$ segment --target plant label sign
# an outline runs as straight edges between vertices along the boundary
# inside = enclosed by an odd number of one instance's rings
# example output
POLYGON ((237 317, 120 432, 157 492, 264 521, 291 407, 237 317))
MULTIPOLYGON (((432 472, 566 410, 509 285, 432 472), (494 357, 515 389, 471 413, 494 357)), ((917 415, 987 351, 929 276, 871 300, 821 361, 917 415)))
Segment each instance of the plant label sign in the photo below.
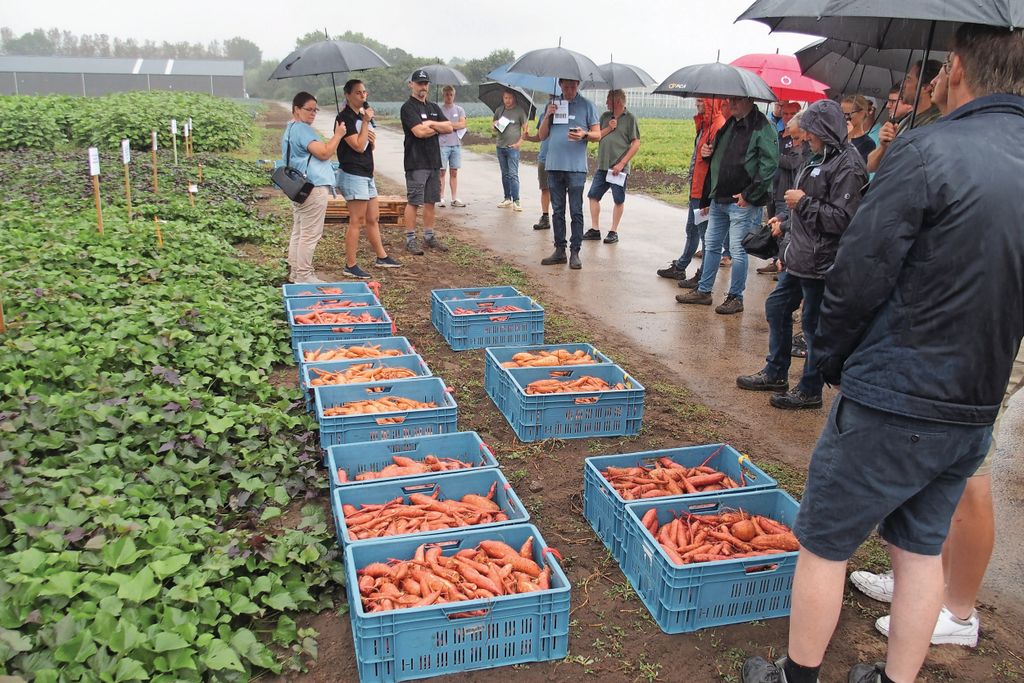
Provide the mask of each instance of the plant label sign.
POLYGON ((190 183, 188 187, 188 192, 191 194, 196 194, 198 191, 198 185, 194 183, 190 183))
POLYGON ((170 124, 170 131, 172 136, 176 136, 178 132, 177 122, 176 119, 171 119, 170 124))
POLYGON ((157 131, 153 130, 152 133, 152 151, 155 152, 158 150, 158 136, 157 131))
POLYGON ((122 156, 123 164, 126 165, 130 164, 131 158, 130 144, 129 140, 126 138, 121 140, 121 152, 122 156))
POLYGON ((88 150, 88 156, 90 176, 99 176, 100 174, 99 156, 97 147, 90 147, 88 150))
POLYGON ((187 123, 189 132, 191 133, 193 129, 193 124, 192 119, 193 118, 189 117, 187 123))

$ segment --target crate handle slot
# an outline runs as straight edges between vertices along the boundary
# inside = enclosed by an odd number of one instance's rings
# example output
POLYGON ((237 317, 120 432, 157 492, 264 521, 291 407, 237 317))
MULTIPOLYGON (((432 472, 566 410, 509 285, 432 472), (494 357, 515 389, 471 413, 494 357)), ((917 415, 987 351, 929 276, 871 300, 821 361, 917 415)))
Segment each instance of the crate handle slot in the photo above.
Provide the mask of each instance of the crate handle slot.
POLYGON ((426 491, 430 491, 436 488, 438 484, 431 482, 433 483, 426 483, 404 486, 402 488, 403 493, 408 494, 426 491))
POLYGON ((349 333, 353 332, 354 328, 350 327, 335 327, 331 328, 331 332, 338 333, 349 333))
POLYGON ((509 315, 504 315, 502 316, 490 316, 489 319, 492 322, 503 322, 509 319, 509 315))
POLYGON ((709 513, 718 510, 721 505, 717 502, 710 502, 708 503, 701 503, 688 506, 688 511, 693 514, 709 513))
POLYGON ((385 386, 381 385, 379 386, 367 387, 365 390, 366 393, 389 393, 395 388, 391 386, 385 386))
POLYGON ((472 297, 479 296, 482 292, 482 290, 462 290, 462 293, 468 296, 472 297))
POLYGON ((583 405, 594 404, 598 402, 601 397, 595 396, 590 397, 582 397, 575 399, 574 403, 578 405, 583 405))
POLYGON ((375 419, 377 425, 401 424, 406 420, 406 416, 398 416, 394 417, 383 417, 375 419))
MULTIPOLYGON (((472 618, 484 618, 488 617, 492 609, 492 605, 489 605, 476 610, 463 610, 463 611, 446 614, 446 618, 450 620, 472 618)), ((483 625, 477 628, 483 629, 483 625)))
POLYGON ((479 308, 493 308, 495 303, 493 300, 484 300, 475 302, 475 305, 479 308))
POLYGON ((778 569, 780 565, 777 562, 772 564, 752 565, 744 568, 744 572, 747 574, 772 572, 778 569))
POLYGON ((570 371, 551 371, 550 374, 551 377, 568 377, 573 373, 570 371))

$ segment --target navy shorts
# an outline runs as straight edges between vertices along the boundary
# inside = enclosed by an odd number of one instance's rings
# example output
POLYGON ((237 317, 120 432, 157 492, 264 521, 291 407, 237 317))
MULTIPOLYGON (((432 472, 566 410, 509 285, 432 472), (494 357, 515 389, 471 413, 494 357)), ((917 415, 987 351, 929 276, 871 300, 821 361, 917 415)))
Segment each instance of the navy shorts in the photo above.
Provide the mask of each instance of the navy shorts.
POLYGON ((593 178, 592 183, 587 195, 589 199, 601 200, 609 188, 612 192, 613 201, 616 205, 625 203, 625 189, 624 185, 617 185, 609 183, 606 178, 608 171, 602 170, 597 170, 593 178))
POLYGON ((909 552, 925 555, 940 555, 953 515, 966 484, 986 455, 993 427, 942 423, 912 418, 870 408, 840 395, 835 401, 812 456, 806 488, 794 530, 801 544, 813 553, 828 560, 846 561, 875 528, 888 543, 909 552))

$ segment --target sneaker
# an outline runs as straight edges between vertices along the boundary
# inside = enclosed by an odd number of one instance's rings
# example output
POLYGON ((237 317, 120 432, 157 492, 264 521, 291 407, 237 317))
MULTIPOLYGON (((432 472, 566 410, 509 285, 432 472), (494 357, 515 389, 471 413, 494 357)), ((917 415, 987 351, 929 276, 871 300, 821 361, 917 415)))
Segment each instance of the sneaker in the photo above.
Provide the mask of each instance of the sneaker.
POLYGON ((511 199, 504 199, 496 205, 499 208, 507 208, 511 207, 513 203, 511 199))
POLYGON ((710 305, 712 304, 712 296, 710 292, 702 292, 698 289, 694 289, 684 294, 680 294, 675 296, 676 302, 687 304, 710 305))
POLYGON ((466 204, 459 199, 456 198, 452 200, 451 205, 453 207, 462 208, 466 207, 466 204))
POLYGON ((377 267, 390 268, 397 268, 403 265, 398 261, 389 256, 382 257, 384 258, 378 257, 376 260, 374 265, 377 267))
POLYGON ((681 280, 677 283, 679 288, 688 289, 695 289, 698 287, 700 279, 700 270, 692 277, 687 279, 681 280))
POLYGON ((619 240, 618 236, 617 231, 609 231, 603 241, 606 244, 613 244, 618 242, 619 240))
POLYGON ((703 256, 703 252, 702 250, 698 250, 694 255, 693 257, 696 258, 702 258, 703 256))
POLYGON ((850 671, 847 678, 848 683, 880 683, 882 679, 881 676, 885 669, 885 662, 877 662, 872 664, 864 663, 860 663, 854 666, 850 671))
POLYGON ((736 382, 737 386, 742 389, 754 391, 787 391, 789 386, 786 378, 775 379, 768 376, 763 369, 755 374, 737 377, 736 382))
POLYGON ((449 247, 438 239, 436 236, 432 235, 424 238, 424 245, 429 248, 443 252, 449 251, 449 247))
POLYGON ((770 397, 769 402, 771 406, 781 409, 808 409, 821 408, 823 404, 821 395, 809 395, 797 388, 784 393, 776 394, 770 397))
POLYGON ((865 571, 853 571, 849 578, 854 587, 872 599, 882 602, 891 603, 893 592, 894 580, 892 571, 877 574, 865 571))
POLYGON ((446 200, 445 198, 441 198, 439 202, 435 205, 441 208, 445 208, 447 205, 446 200))
POLYGON ((595 229, 591 228, 584 233, 582 237, 583 240, 601 240, 601 234, 600 230, 595 229))
POLYGON ((582 268, 582 264, 580 259, 578 250, 570 251, 569 264, 570 269, 578 270, 582 268))
MULTIPOLYGON (((973 648, 977 646, 980 625, 980 621, 977 611, 973 611, 969 619, 965 622, 955 617, 944 605, 940 612, 930 641, 932 645, 954 644, 973 648)), ((890 616, 886 615, 878 619, 875 624, 876 629, 885 637, 889 637, 890 621, 890 616)))
POLYGON ((343 274, 349 277, 360 279, 371 279, 371 275, 362 269, 357 265, 350 266, 346 266, 343 270, 343 274))
POLYGON ((756 269, 756 273, 761 274, 768 274, 780 272, 776 261, 769 264, 769 265, 756 269))
POLYGON ((774 663, 770 662, 759 656, 746 658, 741 671, 741 683, 786 683, 786 678, 783 669, 785 658, 780 659, 774 663))
POLYGON ((720 268, 728 267, 731 266, 732 260, 730 256, 723 256, 720 262, 720 268))
POLYGON ((680 280, 686 280, 686 273, 685 269, 681 270, 677 268, 676 263, 673 261, 668 268, 658 269, 656 272, 658 276, 669 279, 680 280))
POLYGON ((806 358, 807 356, 807 345, 803 334, 799 333, 793 337, 791 351, 791 356, 795 357, 806 358))
POLYGON ((542 214, 542 215, 538 222, 533 225, 533 230, 543 230, 550 229, 551 227, 549 216, 548 214, 542 214))
POLYGON ((726 315, 738 313, 744 310, 742 299, 739 298, 732 295, 727 295, 725 301, 714 309, 716 313, 726 315))
POLYGON ((512 207, 513 211, 517 212, 521 212, 522 208, 519 200, 515 200, 512 205, 512 207))
POLYGON ((406 251, 414 255, 424 255, 424 252, 418 241, 416 237, 412 237, 407 239, 405 245, 406 251))
POLYGON ((543 258, 541 262, 542 265, 550 265, 563 264, 567 262, 566 252, 564 248, 556 247, 550 256, 543 258))

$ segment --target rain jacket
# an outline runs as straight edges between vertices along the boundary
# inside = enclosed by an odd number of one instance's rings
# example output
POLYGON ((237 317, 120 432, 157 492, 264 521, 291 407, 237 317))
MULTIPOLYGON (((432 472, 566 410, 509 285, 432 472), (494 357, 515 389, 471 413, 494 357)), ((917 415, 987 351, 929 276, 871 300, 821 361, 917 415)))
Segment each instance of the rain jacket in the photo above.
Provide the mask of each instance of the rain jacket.
POLYGON ((822 279, 834 262, 841 235, 845 232, 861 201, 862 191, 868 180, 863 158, 847 138, 847 127, 841 107, 835 101, 821 100, 810 105, 803 115, 800 124, 802 129, 819 137, 825 144, 824 152, 812 156, 797 173, 793 187, 804 191, 805 195, 789 213, 787 244, 781 258, 790 274, 803 278, 822 279))
POLYGON ((701 199, 705 180, 710 164, 710 160, 703 159, 700 155, 700 149, 702 145, 711 143, 725 122, 724 110, 727 105, 726 99, 714 98, 704 98, 702 101, 704 105, 704 114, 698 114, 693 117, 696 134, 695 146, 690 171, 690 188, 689 199, 701 199))
POLYGON ((755 106, 741 123, 731 115, 715 137, 714 151, 701 195, 700 208, 709 206, 714 198, 723 203, 733 202, 731 194, 740 193, 748 203, 754 206, 765 206, 771 197, 773 188, 773 181, 778 165, 779 151, 777 130, 755 106), (736 188, 736 192, 718 197, 721 187, 736 188), (735 145, 744 145, 736 150, 735 145))
POLYGON ((1021 179, 1024 175, 1024 159, 1008 141, 1024 139, 1024 97, 991 94, 968 103, 938 121, 896 137, 868 192, 842 240, 834 266, 828 275, 814 351, 819 369, 830 384, 839 384, 845 397, 882 411, 946 423, 990 425, 996 417, 1024 330, 1024 238, 1022 231, 1021 179))

